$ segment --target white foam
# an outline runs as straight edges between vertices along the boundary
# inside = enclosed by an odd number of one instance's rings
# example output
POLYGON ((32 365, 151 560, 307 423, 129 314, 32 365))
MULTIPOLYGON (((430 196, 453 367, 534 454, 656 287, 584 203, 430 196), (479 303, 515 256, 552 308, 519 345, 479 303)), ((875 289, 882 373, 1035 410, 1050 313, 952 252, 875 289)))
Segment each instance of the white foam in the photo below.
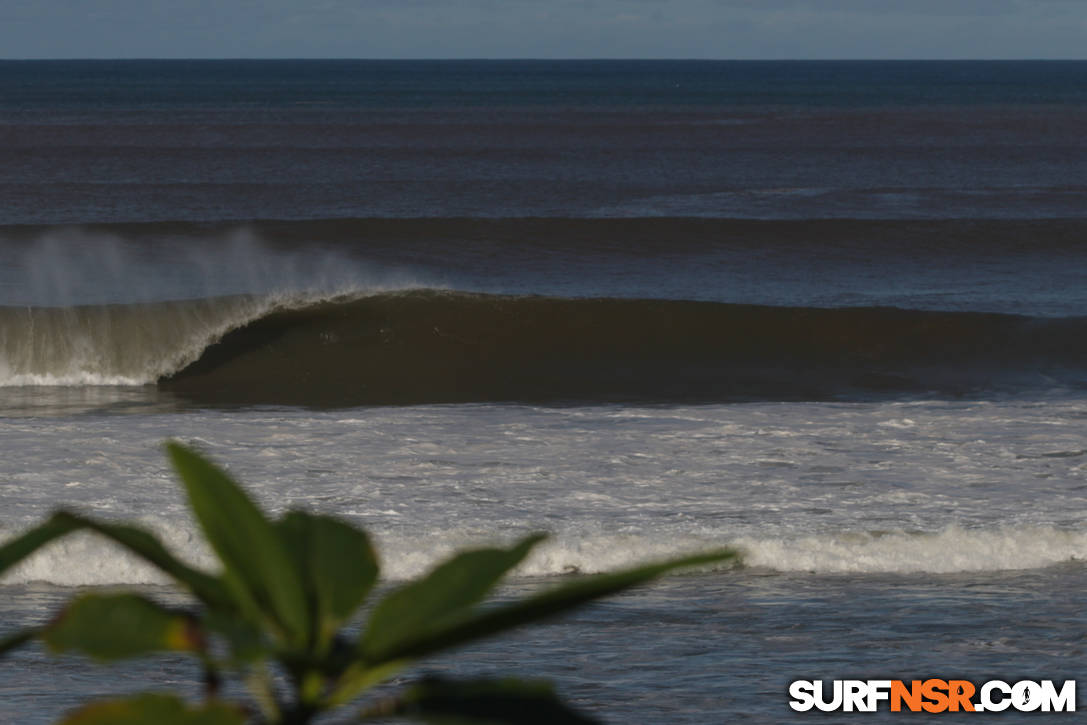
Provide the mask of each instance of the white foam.
MULTIPOLYGON (((648 536, 629 534, 563 534, 544 541, 513 574, 518 577, 602 573, 679 555, 731 546, 740 550, 743 565, 787 572, 882 574, 982 572, 1042 568, 1073 560, 1087 560, 1087 532, 1064 531, 1050 527, 1035 527, 970 530, 952 526, 935 533, 846 533, 824 536, 750 538, 713 540, 705 536, 648 536)), ((159 583, 168 581, 156 570, 109 542, 89 534, 76 534, 55 542, 7 573, 0 583, 19 584, 39 581, 64 586, 159 583)), ((411 536, 399 535, 374 536, 386 580, 404 580, 418 577, 459 550, 497 543, 466 532, 442 531, 411 536)), ((211 571, 215 562, 199 535, 189 527, 156 523, 151 526, 179 557, 211 571)))
MULTIPOLYGON (((540 577, 575 573, 590 574, 607 572, 685 554, 691 554, 719 547, 699 537, 666 537, 656 538, 624 534, 611 535, 597 534, 584 535, 562 534, 543 540, 513 573, 514 577, 540 577)), ((383 576, 393 580, 403 580, 418 577, 458 550, 493 544, 507 545, 512 539, 495 542, 466 534, 446 531, 418 537, 384 537, 377 540, 378 549, 381 553, 383 576)))
MULTIPOLYGON (((616 407, 446 406, 393 407, 319 412, 296 409, 199 411, 183 415, 79 415, 63 418, 0 418, 0 540, 63 505, 124 521, 151 517, 183 556, 202 557, 184 500, 162 455, 163 438, 193 442, 233 471, 260 504, 277 515, 292 507, 345 516, 367 528, 378 546, 387 577, 412 578, 460 548, 509 542, 532 530, 553 531, 521 570, 527 576, 604 571, 682 553, 735 545, 743 549, 749 566, 792 572, 976 572, 1047 567, 1087 556, 1087 512, 1082 504, 1083 430, 1087 401, 990 403, 766 404, 635 410, 669 418, 631 418, 616 425, 616 407), (906 433, 878 423, 907 418, 917 424, 906 433), (763 461, 793 462, 792 466, 767 467, 763 461)), ((141 580, 128 564, 93 561, 114 553, 92 548, 54 556, 18 573, 19 580, 108 583, 141 580)))
POLYGON ((1048 526, 1005 527, 990 529, 967 529, 957 526, 950 526, 940 531, 931 533, 847 533, 825 536, 808 536, 793 538, 745 538, 733 542, 744 551, 745 564, 782 571, 809 571, 823 573, 947 573, 1029 569, 1045 567, 1072 560, 1087 560, 1087 532, 1063 530, 1048 526))
MULTIPOLYGON (((0 580, 4 584, 20 584, 40 582, 63 586, 81 586, 123 584, 166 584, 171 580, 155 568, 112 542, 92 533, 78 532, 55 541, 11 569, 0 580)), ((189 528, 157 522, 147 527, 155 531, 168 549, 184 561, 209 570, 214 568, 214 560, 205 543, 189 528)), ((7 540, 11 534, 7 532, 0 532, 0 540, 7 540)))

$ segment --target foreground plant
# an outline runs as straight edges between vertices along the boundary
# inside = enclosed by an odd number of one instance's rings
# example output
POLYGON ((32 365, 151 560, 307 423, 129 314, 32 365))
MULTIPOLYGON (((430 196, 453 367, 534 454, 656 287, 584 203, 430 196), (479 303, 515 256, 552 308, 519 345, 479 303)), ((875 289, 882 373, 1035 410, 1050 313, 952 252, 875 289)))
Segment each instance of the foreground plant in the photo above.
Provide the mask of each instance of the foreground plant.
MULTIPOLYGON (((478 605, 506 573, 515 568, 544 536, 533 534, 509 548, 486 548, 459 553, 418 580, 395 589, 374 605, 360 634, 353 635, 340 628, 355 615, 377 582, 379 567, 367 533, 335 518, 295 510, 270 521, 225 472, 185 446, 169 443, 168 454, 186 490, 193 513, 223 568, 217 575, 194 568, 174 557, 153 534, 134 526, 103 522, 65 511, 0 547, 0 575, 50 541, 81 529, 106 537, 163 571, 202 605, 193 611, 169 608, 137 593, 86 593, 77 595, 51 623, 0 639, 0 655, 37 639, 56 652, 80 652, 104 662, 164 652, 186 652, 199 660, 204 672, 204 702, 192 706, 176 695, 146 693, 84 706, 62 721, 67 725, 136 724, 171 725, 269 723, 286 725, 310 722, 316 715, 345 705, 421 658, 564 612, 591 601, 629 588, 677 568, 709 564, 737 556, 728 549, 577 580, 519 601, 488 607, 478 605), (218 699, 220 684, 226 674, 244 678, 258 710, 218 699)), ((547 683, 507 679, 452 680, 428 678, 399 695, 352 711, 350 722, 402 716, 434 723, 593 723, 563 704, 547 683)))

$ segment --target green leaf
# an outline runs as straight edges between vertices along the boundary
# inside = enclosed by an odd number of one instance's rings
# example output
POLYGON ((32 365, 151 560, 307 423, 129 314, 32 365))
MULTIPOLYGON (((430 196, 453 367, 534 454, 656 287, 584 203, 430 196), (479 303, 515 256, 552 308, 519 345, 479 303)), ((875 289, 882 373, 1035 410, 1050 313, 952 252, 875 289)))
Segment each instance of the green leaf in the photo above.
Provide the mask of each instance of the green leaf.
POLYGON ((490 725, 588 725, 598 722, 571 709, 560 700, 549 683, 511 679, 458 681, 439 678, 429 678, 409 689, 390 706, 380 707, 362 714, 362 719, 396 716, 408 717, 437 725, 450 725, 464 723, 486 723, 490 725))
POLYGON ((65 535, 78 528, 71 523, 59 519, 55 516, 42 524, 29 530, 5 543, 0 549, 0 576, 2 576, 6 571, 50 542, 65 535))
POLYGON ((538 534, 528 537, 509 549, 483 549, 463 552, 437 567, 421 580, 406 585, 391 593, 376 606, 362 640, 363 651, 373 660, 388 661, 387 652, 395 651, 433 631, 440 631, 448 622, 458 619, 464 612, 477 603, 492 589, 503 575, 522 561, 533 546, 546 537, 538 534))
POLYGON ((66 512, 57 512, 52 518, 64 521, 69 521, 111 539, 155 566, 192 592, 196 597, 210 608, 221 608, 236 611, 236 606, 220 579, 183 563, 167 550, 155 536, 141 528, 125 524, 117 524, 96 521, 80 515, 66 512))
POLYGON ((84 706, 65 717, 58 725, 244 725, 246 721, 245 713, 238 707, 219 702, 212 702, 191 708, 176 696, 146 693, 125 698, 106 701, 84 706))
POLYGON ((225 472, 196 453, 176 443, 167 443, 169 455, 187 491, 190 505, 208 540, 224 565, 224 578, 243 607, 251 612, 259 612, 268 617, 287 641, 297 644, 304 642, 307 636, 309 617, 301 580, 282 539, 261 512, 238 485, 225 472))
POLYGON ((0 550, 0 575, 45 545, 69 533, 83 529, 91 530, 119 544, 131 552, 147 561, 175 579, 178 583, 187 588, 199 599, 211 608, 234 609, 234 604, 221 583, 217 578, 191 567, 176 558, 149 532, 134 526, 101 522, 76 514, 60 511, 44 523, 7 542, 0 550))
POLYGON ((33 628, 27 628, 0 640, 0 658, 3 658, 9 652, 19 647, 40 635, 43 630, 38 626, 33 628))
POLYGON ((220 636, 226 641, 230 654, 229 664, 236 666, 262 659, 266 659, 273 654, 274 649, 267 640, 265 631, 257 624, 245 618, 213 610, 206 612, 203 618, 203 625, 208 631, 220 636))
POLYGON ((416 630, 381 648, 363 649, 363 656, 371 666, 402 659, 415 659, 566 612, 594 600, 634 587, 675 569, 705 565, 738 558, 738 553, 732 549, 713 552, 669 560, 622 571, 591 576, 517 602, 443 621, 440 626, 416 630))
POLYGON ((368 667, 361 662, 355 660, 345 667, 335 682, 334 686, 327 696, 325 702, 329 707, 333 707, 345 704, 367 690, 391 678, 403 670, 407 665, 405 661, 390 662, 374 667, 368 667))
POLYGON ((107 661, 144 655, 161 651, 199 651, 205 648, 204 635, 196 621, 188 615, 169 610, 142 596, 127 594, 86 594, 72 600, 57 619, 44 630, 43 639, 54 652, 77 650, 100 660, 107 661))
POLYGON ((313 640, 321 652, 326 651, 341 624, 351 617, 373 587, 378 577, 378 563, 369 539, 365 532, 335 518, 293 511, 275 524, 293 559, 310 597, 310 609, 315 616, 313 640))

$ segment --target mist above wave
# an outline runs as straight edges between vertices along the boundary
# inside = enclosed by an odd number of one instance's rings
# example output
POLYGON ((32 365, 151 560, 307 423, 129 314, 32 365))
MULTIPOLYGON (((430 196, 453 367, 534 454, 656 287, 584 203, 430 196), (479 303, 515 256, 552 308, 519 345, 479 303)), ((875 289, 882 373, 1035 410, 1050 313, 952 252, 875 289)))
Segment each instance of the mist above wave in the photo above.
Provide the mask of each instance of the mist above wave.
POLYGON ((164 232, 145 238, 122 236, 95 228, 45 228, 13 240, 0 236, 9 256, 0 272, 0 386, 146 386, 198 359, 202 352, 226 333, 276 309, 304 305, 341 296, 356 296, 421 284, 406 272, 314 245, 306 250, 283 250, 269 244, 247 227, 239 226, 204 237, 164 232))
POLYGON ((319 237, 295 248, 274 244, 251 226, 243 224, 203 228, 199 225, 152 225, 122 232, 96 227, 71 227, 7 228, 0 230, 0 239, 7 256, 0 272, 0 306, 63 307, 157 302, 243 295, 283 297, 300 296, 324 297, 350 292, 436 285, 403 268, 377 263, 324 245, 319 237))

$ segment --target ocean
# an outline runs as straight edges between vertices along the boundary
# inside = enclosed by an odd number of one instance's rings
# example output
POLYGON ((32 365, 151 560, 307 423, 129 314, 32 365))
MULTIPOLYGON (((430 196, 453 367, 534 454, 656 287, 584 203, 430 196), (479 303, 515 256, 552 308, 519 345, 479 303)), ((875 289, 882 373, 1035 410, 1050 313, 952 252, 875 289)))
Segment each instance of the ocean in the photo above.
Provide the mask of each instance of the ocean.
MULTIPOLYGON (((300 508, 343 516, 372 532, 389 584, 418 575, 456 548, 552 532, 499 594, 506 598, 575 576, 681 553, 734 545, 744 564, 677 575, 563 618, 423 664, 423 672, 550 677, 568 702, 611 723, 852 722, 863 715, 794 713, 787 688, 794 679, 1078 679, 1081 701, 1087 689, 1087 155, 1087 62, 305 61, 0 61, 0 538, 16 534, 60 505, 152 527, 185 559, 211 565, 162 452, 167 438, 193 444, 230 469, 271 512, 300 508)), ((200 672, 170 657, 100 668, 30 648, 0 663, 0 723, 47 723, 89 698, 167 685, 198 694, 200 672)), ((0 634, 51 617, 79 587, 131 585, 174 602, 178 596, 154 572, 97 539, 72 536, 0 579, 0 634)), ((1037 721, 1038 713, 1004 712, 999 722, 1037 721)))

